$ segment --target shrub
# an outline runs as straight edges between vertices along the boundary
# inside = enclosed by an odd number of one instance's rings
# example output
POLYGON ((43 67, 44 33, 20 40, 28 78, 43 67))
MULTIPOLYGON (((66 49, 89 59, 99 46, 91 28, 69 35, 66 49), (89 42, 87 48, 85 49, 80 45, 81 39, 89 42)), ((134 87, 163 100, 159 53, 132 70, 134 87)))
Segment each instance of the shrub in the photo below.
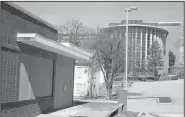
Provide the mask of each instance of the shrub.
POLYGON ((153 79, 154 81, 158 81, 160 78, 160 76, 154 76, 153 79))
POLYGON ((171 80, 178 80, 180 78, 176 75, 174 76, 173 77, 172 75, 171 80))
POLYGON ((146 81, 147 78, 143 77, 140 77, 139 80, 144 81, 146 81))
POLYGON ((180 79, 183 79, 184 77, 184 69, 180 69, 177 75, 180 79))
POLYGON ((167 75, 162 75, 159 80, 163 81, 164 80, 171 80, 171 78, 167 75))

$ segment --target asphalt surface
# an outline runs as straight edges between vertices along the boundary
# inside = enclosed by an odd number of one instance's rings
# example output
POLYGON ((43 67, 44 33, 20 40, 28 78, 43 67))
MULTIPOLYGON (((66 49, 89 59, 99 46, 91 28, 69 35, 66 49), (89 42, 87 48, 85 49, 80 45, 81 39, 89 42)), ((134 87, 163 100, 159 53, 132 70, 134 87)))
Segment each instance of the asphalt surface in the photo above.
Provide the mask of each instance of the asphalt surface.
POLYGON ((129 99, 128 102, 128 111, 143 112, 150 112, 162 114, 183 114, 184 102, 184 80, 182 79, 178 80, 164 81, 146 82, 135 82, 132 86, 128 91, 128 92, 140 94, 142 95, 128 96, 131 97, 133 98, 131 99, 129 99), (168 103, 162 104, 158 103, 159 101, 159 97, 167 97, 171 99, 172 99, 172 103, 168 103))

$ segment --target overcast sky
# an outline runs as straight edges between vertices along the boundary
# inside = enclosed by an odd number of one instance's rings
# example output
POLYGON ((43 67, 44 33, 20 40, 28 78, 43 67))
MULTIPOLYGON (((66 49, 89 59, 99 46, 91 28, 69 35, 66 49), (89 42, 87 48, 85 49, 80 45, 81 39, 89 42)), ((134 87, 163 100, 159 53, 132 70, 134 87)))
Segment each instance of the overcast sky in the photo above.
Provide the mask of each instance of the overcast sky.
MULTIPOLYGON (((183 2, 13 2, 30 12, 36 15, 54 25, 60 25, 64 23, 65 21, 70 20, 73 18, 81 21, 86 25, 91 27, 95 27, 98 26, 103 27, 108 26, 109 23, 118 23, 122 21, 120 20, 126 19, 124 9, 126 5, 136 6, 139 9, 136 11, 132 11, 129 15, 129 19, 135 20, 154 21, 165 21, 184 22, 184 6, 183 2)), ((173 51, 176 55, 177 62, 179 59, 179 37, 180 31, 179 27, 170 27, 168 28, 169 34, 167 40, 168 48, 173 51)))

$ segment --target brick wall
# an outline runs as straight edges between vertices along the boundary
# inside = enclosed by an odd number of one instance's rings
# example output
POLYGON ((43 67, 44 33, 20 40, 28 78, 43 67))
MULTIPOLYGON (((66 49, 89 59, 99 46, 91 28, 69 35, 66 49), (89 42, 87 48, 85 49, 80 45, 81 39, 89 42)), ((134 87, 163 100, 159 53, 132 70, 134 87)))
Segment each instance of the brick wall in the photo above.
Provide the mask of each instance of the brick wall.
MULTIPOLYGON (((20 52, 25 52, 31 54, 35 53, 34 52, 39 50, 40 51, 35 54, 41 53, 44 58, 46 56, 50 58, 54 58, 55 55, 52 53, 48 53, 48 51, 44 51, 40 49, 35 49, 27 47, 27 49, 21 48, 19 43, 18 45, 17 40, 17 33, 36 33, 45 37, 53 40, 57 40, 57 31, 54 29, 35 19, 5 3, 6 2, 1 2, 0 7, 1 5, 1 11, 0 9, 1 15, 1 33, 0 31, 1 39, 1 45, 0 49, 1 55, 0 60, 2 64, 1 63, 0 70, 1 74, 0 81, 0 98, 3 103, 15 102, 18 100, 19 88, 19 79, 18 74, 20 70, 18 66, 18 56, 20 52)), ((35 104, 28 104, 26 105, 21 105, 21 106, 9 109, 3 108, 2 111, 7 110, 6 113, 6 117, 14 117, 10 114, 17 113, 19 113, 15 116, 20 117, 22 117, 19 115, 26 115, 23 117, 33 117, 39 114, 36 110, 37 110, 36 106, 33 105, 35 104), (30 113, 35 113, 34 115, 30 113)), ((37 99, 39 106, 43 112, 53 107, 53 97, 49 97, 40 99, 42 98, 37 99)))
POLYGON ((7 43, 11 45, 16 45, 16 41, 17 39, 16 37, 17 33, 37 33, 43 36, 44 37, 55 40, 57 40, 57 31, 55 31, 51 32, 50 30, 43 27, 42 24, 37 23, 39 24, 32 23, 32 22, 28 20, 28 19, 32 20, 30 18, 26 19, 26 15, 18 13, 19 12, 15 10, 11 8, 10 8, 2 3, 1 8, 2 6, 1 15, 1 23, 2 23, 1 27, 3 28, 2 31, 2 43, 7 43), (17 16, 18 15, 20 16, 17 16))

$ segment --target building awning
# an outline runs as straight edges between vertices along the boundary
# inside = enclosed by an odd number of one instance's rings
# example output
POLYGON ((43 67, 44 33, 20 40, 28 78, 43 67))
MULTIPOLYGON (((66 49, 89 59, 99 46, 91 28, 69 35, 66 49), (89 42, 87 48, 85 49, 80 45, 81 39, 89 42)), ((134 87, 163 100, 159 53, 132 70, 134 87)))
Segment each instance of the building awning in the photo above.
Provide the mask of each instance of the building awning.
POLYGON ((42 49, 56 53, 62 55, 72 58, 76 59, 89 60, 92 56, 92 54, 80 49, 71 48, 69 45, 69 47, 59 43, 50 39, 46 39, 48 38, 42 37, 42 36, 35 33, 18 33, 17 36, 17 41, 23 43, 36 47, 42 49))

